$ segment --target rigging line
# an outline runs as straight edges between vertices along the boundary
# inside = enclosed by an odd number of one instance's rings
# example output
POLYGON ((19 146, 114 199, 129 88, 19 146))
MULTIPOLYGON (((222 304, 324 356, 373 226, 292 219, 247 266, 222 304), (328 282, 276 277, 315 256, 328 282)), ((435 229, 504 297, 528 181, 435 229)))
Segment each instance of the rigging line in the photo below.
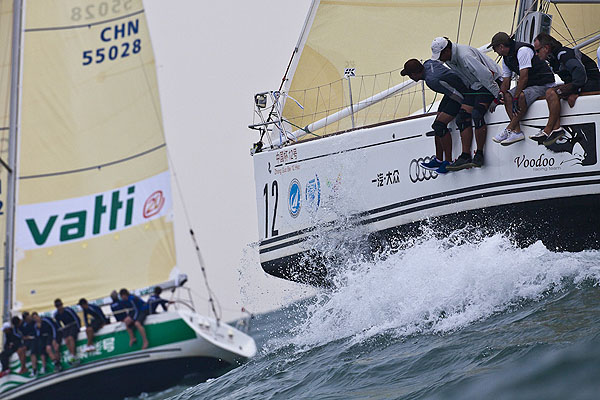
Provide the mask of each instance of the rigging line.
POLYGON ((554 5, 559 15, 567 30, 573 41, 573 45, 577 44, 576 43, 576 41, 571 32, 558 7, 555 2, 554 5))
POLYGON ((88 167, 65 171, 34 175, 20 176, 18 179, 22 180, 27 179, 42 178, 63 175, 82 172, 96 169, 100 169, 109 166, 111 166, 144 156, 162 148, 167 146, 164 142, 162 144, 134 155, 117 160, 106 163, 88 167))
POLYGON ((555 28, 553 27, 551 27, 552 31, 553 31, 563 39, 566 43, 567 44, 569 44, 569 40, 560 32, 555 28))
POLYGON ((518 5, 519 1, 520 0, 515 0, 515 5, 513 13, 513 19, 511 25, 511 36, 512 36, 515 30, 514 26, 516 18, 518 5))
POLYGON ((89 28, 93 26, 100 25, 128 18, 145 12, 145 10, 143 9, 138 11, 122 16, 109 19, 92 23, 76 25, 68 26, 55 27, 39 28, 31 28, 23 30, 26 32, 37 32, 44 31, 63 30, 83 28, 89 28))
POLYGON ((472 30, 469 41, 469 47, 471 44, 473 35, 477 20, 479 11, 480 9, 481 0, 479 0, 478 6, 476 12, 475 18, 474 18, 472 30))
POLYGON ((456 41, 458 44, 459 40, 459 36, 461 24, 462 15, 463 7, 463 1, 465 0, 461 0, 460 10, 459 14, 459 18, 457 32, 457 37, 456 41))
MULTIPOLYGON (((209 285, 204 263, 197 240, 196 240, 194 232, 191 225, 191 219, 190 219, 182 189, 176 171, 174 163, 168 148, 167 149, 167 155, 168 159, 176 185, 177 191, 181 200, 187 225, 193 242, 204 279, 204 281, 209 297, 209 302, 213 312, 217 321, 217 325, 219 325, 220 317, 220 313, 216 312, 214 297, 216 300, 216 297, 209 285)), ((217 299, 217 304, 220 309, 220 304, 217 299)))

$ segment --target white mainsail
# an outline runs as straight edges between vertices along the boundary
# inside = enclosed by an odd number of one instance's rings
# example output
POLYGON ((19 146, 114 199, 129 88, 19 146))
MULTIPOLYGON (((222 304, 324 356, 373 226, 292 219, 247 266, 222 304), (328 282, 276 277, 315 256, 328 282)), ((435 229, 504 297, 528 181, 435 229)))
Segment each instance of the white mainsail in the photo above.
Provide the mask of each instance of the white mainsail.
POLYGON ((65 7, 65 0, 28 0, 23 25, 22 79, 19 139, 19 150, 13 310, 51 310, 53 300, 58 296, 67 304, 75 304, 80 297, 100 298, 121 287, 139 288, 165 281, 176 264, 169 174, 153 53, 141 0, 109 2, 72 1, 65 7))

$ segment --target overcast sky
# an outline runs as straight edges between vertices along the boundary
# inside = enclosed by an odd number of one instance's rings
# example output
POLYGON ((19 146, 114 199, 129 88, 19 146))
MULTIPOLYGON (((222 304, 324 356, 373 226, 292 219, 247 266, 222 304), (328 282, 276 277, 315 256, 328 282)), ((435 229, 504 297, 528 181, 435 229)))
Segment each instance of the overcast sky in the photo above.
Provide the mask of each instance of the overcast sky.
MULTIPOLYGON (((237 317, 242 304, 254 312, 267 311, 308 293, 307 288, 267 276, 260 268, 257 249, 248 246, 258 239, 253 165, 249 150, 258 135, 246 127, 252 122, 253 93, 266 90, 277 89, 299 35, 311 0, 264 0, 260 1, 210 2, 195 0, 144 0, 157 66, 161 102, 167 143, 183 193, 185 203, 205 261, 210 284, 222 306, 225 320, 237 317)), ((173 181, 178 267, 190 275, 191 286, 198 295, 196 301, 206 297, 200 271, 176 187, 173 181)), ((207 304, 197 304, 200 313, 206 313, 207 304)))

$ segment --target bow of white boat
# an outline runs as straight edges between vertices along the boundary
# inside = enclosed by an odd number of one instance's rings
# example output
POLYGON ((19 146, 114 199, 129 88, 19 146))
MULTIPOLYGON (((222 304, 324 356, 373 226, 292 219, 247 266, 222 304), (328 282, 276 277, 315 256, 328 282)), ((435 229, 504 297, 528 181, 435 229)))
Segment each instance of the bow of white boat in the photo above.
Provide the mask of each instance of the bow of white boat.
POLYGON ((226 360, 232 360, 238 362, 242 362, 256 355, 257 349, 254 339, 245 333, 223 322, 218 322, 214 319, 206 316, 200 315, 194 312, 186 310, 180 310, 179 313, 182 318, 197 334, 215 347, 221 350, 221 357, 226 360))

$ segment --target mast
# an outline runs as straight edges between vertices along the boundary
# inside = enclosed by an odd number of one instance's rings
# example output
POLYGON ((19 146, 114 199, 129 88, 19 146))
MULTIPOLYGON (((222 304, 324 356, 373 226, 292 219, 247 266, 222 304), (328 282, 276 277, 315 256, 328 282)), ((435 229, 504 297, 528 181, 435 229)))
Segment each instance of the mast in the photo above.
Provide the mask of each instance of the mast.
POLYGON ((8 177, 6 207, 6 232, 5 245, 4 278, 3 321, 8 321, 10 318, 10 309, 12 304, 14 243, 16 176, 17 143, 19 112, 20 70, 21 48, 21 26, 22 18, 23 0, 14 0, 13 5, 13 29, 11 59, 11 80, 10 103, 9 130, 8 165, 7 171, 8 177))

